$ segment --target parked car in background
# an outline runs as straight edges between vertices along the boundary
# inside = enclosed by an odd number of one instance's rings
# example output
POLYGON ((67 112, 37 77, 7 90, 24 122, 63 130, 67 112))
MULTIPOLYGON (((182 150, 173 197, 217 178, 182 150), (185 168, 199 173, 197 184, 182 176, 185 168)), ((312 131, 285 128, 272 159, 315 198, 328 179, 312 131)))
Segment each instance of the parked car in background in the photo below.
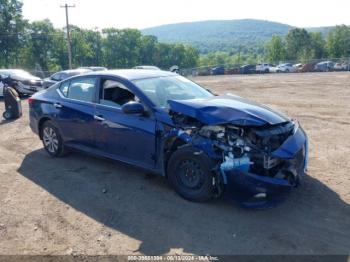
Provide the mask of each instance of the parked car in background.
POLYGON ((337 71, 348 71, 349 69, 349 64, 345 62, 343 63, 336 63, 334 66, 334 70, 337 71))
POLYGON ((143 65, 139 65, 141 66, 137 66, 133 67, 133 69, 137 69, 150 70, 161 70, 161 69, 155 66, 143 65))
POLYGON ((43 82, 43 88, 45 89, 56 83, 73 76, 91 72, 93 70, 84 68, 86 69, 80 68, 82 69, 76 69, 60 71, 55 73, 49 77, 44 79, 43 82))
POLYGON ((225 73, 226 75, 239 74, 240 72, 240 67, 238 66, 228 66, 230 67, 225 67, 225 73))
POLYGON ((335 63, 334 68, 335 71, 343 71, 344 69, 342 63, 335 63))
POLYGON ((320 72, 326 72, 333 71, 334 69, 335 63, 332 61, 326 61, 318 63, 315 66, 314 70, 320 72))
POLYGON ((240 67, 240 73, 243 74, 251 74, 256 73, 256 66, 252 64, 246 64, 248 65, 244 65, 240 67))
POLYGON ((272 66, 272 64, 269 68, 269 72, 272 73, 276 73, 277 71, 277 67, 276 66, 272 66))
POLYGON ((225 67, 221 66, 219 66, 211 68, 211 75, 224 75, 225 73, 225 67))
POLYGON ((315 67, 315 63, 309 63, 305 64, 300 64, 302 65, 298 67, 297 71, 301 73, 309 72, 313 72, 315 67))
MULTIPOLYGON (((10 86, 14 88, 20 96, 21 95, 31 95, 38 91, 42 90, 43 88, 43 81, 39 78, 23 70, 19 69, 0 69, 0 74, 2 78, 10 77, 10 86)), ((0 95, 3 94, 3 84, 0 84, 0 95)))
POLYGON ((95 66, 91 66, 87 67, 81 67, 77 69, 88 69, 92 71, 104 71, 109 70, 105 67, 95 66))
POLYGON ((295 68, 291 63, 282 63, 284 64, 279 64, 276 68, 276 72, 279 73, 285 73, 296 72, 297 70, 296 66, 295 68))
POLYGON ((285 198, 286 194, 298 186, 307 169, 308 157, 308 144, 306 134, 299 123, 282 114, 241 97, 231 94, 217 96, 188 79, 170 72, 151 70, 134 70, 130 69, 96 72, 67 79, 35 95, 28 100, 30 114, 30 127, 42 141, 45 149, 50 156, 55 157, 62 156, 67 149, 74 149, 134 165, 167 178, 177 193, 186 199, 193 201, 205 201, 222 196, 231 200, 238 200, 247 207, 265 207, 285 198))
POLYGON ((273 67, 273 65, 266 63, 259 63, 261 64, 257 64, 256 67, 256 72, 259 73, 269 73, 270 71, 270 67, 273 67))
MULTIPOLYGON (((4 82, 3 84, 0 80, 0 97, 3 97, 4 93, 4 82)), ((0 77, 1 79, 1 75, 0 77)))
POLYGON ((207 76, 211 74, 211 68, 209 67, 201 67, 196 69, 196 74, 194 75, 203 76, 207 76))
POLYGON ((301 63, 296 63, 298 64, 294 64, 293 67, 296 68, 296 71, 299 72, 299 70, 305 65, 301 63))
POLYGON ((345 71, 350 71, 350 64, 348 63, 343 63, 343 67, 345 71))
POLYGON ((179 74, 180 72, 179 66, 175 65, 174 65, 170 67, 169 70, 171 72, 179 74))

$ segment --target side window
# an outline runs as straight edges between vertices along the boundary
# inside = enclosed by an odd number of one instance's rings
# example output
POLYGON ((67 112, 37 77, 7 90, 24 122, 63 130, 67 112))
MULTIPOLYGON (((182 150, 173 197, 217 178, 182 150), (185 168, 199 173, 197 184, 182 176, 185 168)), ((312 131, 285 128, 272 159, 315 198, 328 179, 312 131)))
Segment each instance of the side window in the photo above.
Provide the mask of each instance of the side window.
POLYGON ((61 81, 67 78, 67 74, 65 73, 61 73, 59 77, 60 82, 61 81))
POLYGON ((137 97, 126 87, 118 81, 106 79, 104 81, 103 78, 101 82, 102 88, 102 92, 100 98, 100 104, 114 107, 121 108, 121 106, 131 101, 138 101, 137 97))
POLYGON ((61 79, 61 73, 55 73, 55 74, 51 76, 51 79, 55 81, 60 81, 61 79))
POLYGON ((60 88, 59 88, 62 94, 66 97, 68 96, 69 83, 71 82, 67 81, 62 83, 61 82, 60 88))
POLYGON ((68 90, 68 93, 67 98, 83 101, 89 102, 93 102, 95 93, 96 78, 94 77, 87 77, 83 78, 80 78, 71 80, 70 83, 68 90))

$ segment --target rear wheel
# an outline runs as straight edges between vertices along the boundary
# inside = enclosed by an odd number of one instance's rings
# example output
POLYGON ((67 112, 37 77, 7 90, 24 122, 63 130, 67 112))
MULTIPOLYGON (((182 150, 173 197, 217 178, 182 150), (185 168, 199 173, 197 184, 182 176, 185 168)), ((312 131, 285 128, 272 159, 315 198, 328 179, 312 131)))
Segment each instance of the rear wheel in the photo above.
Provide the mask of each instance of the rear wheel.
POLYGON ((213 197, 214 192, 214 188, 212 184, 213 178, 212 172, 213 162, 206 154, 189 146, 181 148, 174 152, 170 158, 167 170, 168 178, 177 193, 186 199, 193 201, 200 202, 207 201, 213 197))
POLYGON ((53 157, 59 157, 64 155, 66 151, 66 150, 64 146, 62 138, 58 129, 51 121, 46 121, 42 126, 41 130, 42 134, 42 139, 44 147, 48 154, 53 157))
POLYGON ((7 120, 11 119, 12 117, 12 115, 10 111, 6 111, 3 113, 3 117, 7 120))

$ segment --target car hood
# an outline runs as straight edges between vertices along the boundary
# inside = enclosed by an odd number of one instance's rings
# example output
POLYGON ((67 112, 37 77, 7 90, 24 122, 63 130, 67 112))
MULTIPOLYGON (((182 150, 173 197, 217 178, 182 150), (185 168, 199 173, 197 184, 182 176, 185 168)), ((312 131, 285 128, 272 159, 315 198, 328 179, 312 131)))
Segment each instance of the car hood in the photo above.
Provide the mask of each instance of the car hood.
POLYGON ((169 100, 170 110, 196 119, 204 124, 210 125, 227 124, 232 124, 240 126, 258 126, 279 124, 290 120, 289 118, 269 108, 238 96, 228 94, 230 95, 217 96, 201 99, 179 100, 169 100))
POLYGON ((30 81, 37 82, 42 81, 39 77, 33 76, 27 76, 29 77, 25 76, 25 77, 17 75, 11 75, 10 77, 15 80, 20 81, 30 81))

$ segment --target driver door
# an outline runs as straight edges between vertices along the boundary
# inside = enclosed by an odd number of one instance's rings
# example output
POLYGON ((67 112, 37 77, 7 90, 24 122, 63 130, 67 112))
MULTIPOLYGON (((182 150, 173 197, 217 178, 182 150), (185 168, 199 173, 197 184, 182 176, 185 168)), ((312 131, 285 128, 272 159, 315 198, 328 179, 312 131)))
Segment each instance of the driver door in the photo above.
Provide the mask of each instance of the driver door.
POLYGON ((113 78, 100 78, 100 85, 99 99, 95 109, 95 131, 97 147, 103 154, 109 157, 139 166, 147 168, 153 169, 155 165, 155 138, 156 122, 153 116, 149 116, 137 114, 125 114, 122 110, 122 105, 130 101, 134 101, 138 99, 123 82, 113 78))

